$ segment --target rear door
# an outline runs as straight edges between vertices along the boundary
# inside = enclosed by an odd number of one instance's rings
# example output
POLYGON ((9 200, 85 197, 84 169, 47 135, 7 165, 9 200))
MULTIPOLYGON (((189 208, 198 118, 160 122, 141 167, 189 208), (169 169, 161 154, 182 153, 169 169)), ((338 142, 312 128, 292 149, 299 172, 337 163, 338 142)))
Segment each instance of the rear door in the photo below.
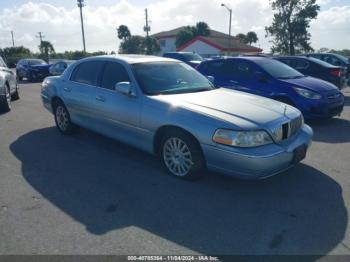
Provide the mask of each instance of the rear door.
POLYGON ((73 71, 69 81, 63 81, 62 94, 63 98, 72 119, 72 121, 83 126, 90 127, 95 124, 93 122, 95 112, 93 108, 93 100, 92 96, 95 88, 98 82, 98 78, 101 72, 104 62, 102 61, 88 61, 78 64, 73 71))

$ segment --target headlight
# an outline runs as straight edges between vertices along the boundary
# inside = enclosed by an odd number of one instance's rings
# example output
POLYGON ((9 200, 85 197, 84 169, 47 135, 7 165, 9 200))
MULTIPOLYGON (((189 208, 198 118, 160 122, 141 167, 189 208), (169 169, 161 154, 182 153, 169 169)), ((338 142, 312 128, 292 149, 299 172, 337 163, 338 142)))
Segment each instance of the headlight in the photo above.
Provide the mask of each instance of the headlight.
POLYGON ((315 92, 308 90, 302 88, 294 87, 294 90, 300 95, 306 98, 311 99, 321 99, 322 97, 321 95, 315 92))
POLYGON ((225 129, 217 129, 213 137, 213 141, 220 144, 238 147, 256 147, 271 143, 273 142, 270 136, 267 132, 263 131, 236 131, 225 129))

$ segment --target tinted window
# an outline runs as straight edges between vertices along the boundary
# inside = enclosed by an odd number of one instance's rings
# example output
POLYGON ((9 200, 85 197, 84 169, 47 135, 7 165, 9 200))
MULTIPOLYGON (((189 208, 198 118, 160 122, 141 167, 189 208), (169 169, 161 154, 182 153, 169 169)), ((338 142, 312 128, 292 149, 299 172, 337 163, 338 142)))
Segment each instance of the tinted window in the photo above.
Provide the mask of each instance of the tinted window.
POLYGON ((1 57, 0 58, 0 67, 7 67, 5 63, 1 57))
POLYGON ((200 92, 214 89, 214 87, 209 80, 190 66, 184 63, 168 62, 153 62, 151 63, 141 63, 132 65, 136 78, 144 93, 149 95, 168 94, 181 93, 200 92))
POLYGON ((40 59, 28 59, 27 61, 30 66, 34 65, 47 64, 44 60, 40 59))
POLYGON ((308 69, 307 68, 309 67, 309 63, 305 60, 301 59, 297 59, 295 60, 294 61, 294 65, 293 67, 298 70, 308 69))
POLYGON ((184 61, 203 61, 203 58, 197 54, 195 53, 184 53, 180 55, 183 57, 184 61))
POLYGON ((79 65, 75 68, 71 77, 71 80, 77 82, 85 84, 93 85, 97 86, 98 80, 98 76, 104 62, 100 61, 87 61, 89 62, 84 62, 79 65))
POLYGON ((127 72, 123 65, 122 65, 118 63, 108 62, 105 67, 104 72, 102 76, 101 87, 108 89, 114 90, 115 84, 121 82, 130 82, 130 80, 127 72))
POLYGON ((241 77, 246 78, 252 78, 254 73, 253 67, 250 63, 243 61, 237 61, 235 62, 236 66, 236 74, 241 77))
POLYGON ((272 76, 276 78, 285 79, 290 79, 304 77, 304 75, 303 75, 294 69, 288 66, 281 62, 275 60, 269 59, 262 59, 260 60, 256 60, 255 62, 260 66, 268 73, 272 76))
POLYGON ((224 73, 224 69, 225 65, 224 60, 215 60, 203 64, 203 68, 207 74, 220 74, 224 73))
POLYGON ((321 60, 314 58, 309 58, 311 61, 321 66, 326 67, 332 67, 332 65, 321 60))
POLYGON ((293 67, 292 61, 288 59, 277 59, 278 61, 283 62, 283 63, 292 67, 293 67))

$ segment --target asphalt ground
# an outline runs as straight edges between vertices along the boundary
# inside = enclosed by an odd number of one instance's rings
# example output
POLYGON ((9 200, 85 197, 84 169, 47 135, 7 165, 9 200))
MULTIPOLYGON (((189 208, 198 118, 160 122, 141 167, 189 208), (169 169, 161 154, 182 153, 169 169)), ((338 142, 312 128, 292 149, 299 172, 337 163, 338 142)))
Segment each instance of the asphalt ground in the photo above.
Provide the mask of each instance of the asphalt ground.
POLYGON ((83 129, 72 136, 63 136, 55 129, 53 116, 42 107, 40 99, 40 83, 30 84, 25 82, 20 84, 21 100, 12 103, 12 112, 0 114, 0 254, 174 254, 313 254, 321 257, 328 254, 350 254, 350 230, 348 224, 348 213, 350 206, 350 88, 343 90, 346 97, 345 109, 341 117, 311 123, 315 133, 314 142, 305 160, 299 165, 285 173, 262 181, 244 181, 217 174, 209 173, 201 180, 193 182, 182 181, 167 174, 156 158, 126 145, 83 129))

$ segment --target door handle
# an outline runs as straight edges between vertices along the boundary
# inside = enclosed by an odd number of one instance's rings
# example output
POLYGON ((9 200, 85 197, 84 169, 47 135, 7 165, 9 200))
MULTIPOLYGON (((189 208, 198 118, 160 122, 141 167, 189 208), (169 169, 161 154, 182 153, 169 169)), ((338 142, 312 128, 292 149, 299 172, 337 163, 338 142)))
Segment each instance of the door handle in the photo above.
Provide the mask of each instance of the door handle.
POLYGON ((106 99, 104 97, 100 96, 96 96, 96 100, 101 102, 105 102, 106 99))
POLYGON ((63 90, 67 92, 70 92, 72 90, 70 88, 66 87, 64 87, 63 90))

